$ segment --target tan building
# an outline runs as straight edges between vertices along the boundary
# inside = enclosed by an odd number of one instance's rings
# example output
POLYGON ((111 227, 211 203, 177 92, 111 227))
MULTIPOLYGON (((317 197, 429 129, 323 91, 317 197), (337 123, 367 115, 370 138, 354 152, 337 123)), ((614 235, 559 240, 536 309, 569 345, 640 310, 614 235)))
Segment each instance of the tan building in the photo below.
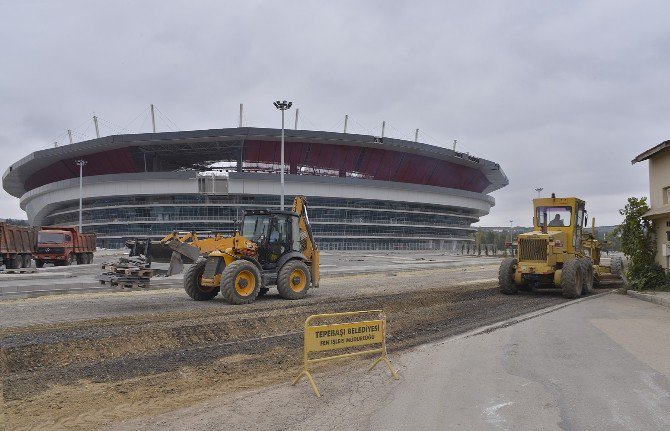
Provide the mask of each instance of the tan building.
POLYGON ((657 241, 657 248, 656 261, 666 269, 670 268, 670 139, 638 155, 632 162, 633 164, 647 160, 649 161, 649 180, 650 188, 649 192, 650 200, 649 204, 650 210, 644 217, 652 221, 657 241))

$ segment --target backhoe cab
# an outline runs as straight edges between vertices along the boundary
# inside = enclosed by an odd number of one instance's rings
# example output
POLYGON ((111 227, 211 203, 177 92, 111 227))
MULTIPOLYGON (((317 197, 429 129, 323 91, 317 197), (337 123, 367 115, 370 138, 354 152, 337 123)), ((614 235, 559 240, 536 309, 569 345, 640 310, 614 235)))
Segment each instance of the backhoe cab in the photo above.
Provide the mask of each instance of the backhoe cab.
POLYGON ((237 232, 231 237, 199 238, 195 235, 181 237, 177 234, 169 235, 161 241, 174 251, 169 272, 177 273, 184 257, 195 262, 184 275, 184 288, 191 298, 198 300, 211 300, 220 293, 231 304, 246 304, 265 294, 271 285, 276 285, 280 295, 287 299, 302 299, 310 287, 319 287, 319 251, 313 237, 307 214, 305 197, 297 196, 291 211, 258 210, 246 211, 237 232))
POLYGON ((595 218, 592 225, 592 233, 583 230, 587 223, 587 215, 584 201, 574 197, 558 198, 553 195, 549 198, 533 199, 534 213, 534 231, 518 235, 518 258, 506 258, 501 264, 499 272, 499 286, 502 293, 513 294, 520 290, 529 290, 533 287, 560 287, 564 297, 575 298, 583 294, 592 292, 594 284, 599 282, 601 276, 610 273, 618 277, 622 267, 621 257, 613 257, 611 267, 600 265, 600 245, 595 236, 595 218))

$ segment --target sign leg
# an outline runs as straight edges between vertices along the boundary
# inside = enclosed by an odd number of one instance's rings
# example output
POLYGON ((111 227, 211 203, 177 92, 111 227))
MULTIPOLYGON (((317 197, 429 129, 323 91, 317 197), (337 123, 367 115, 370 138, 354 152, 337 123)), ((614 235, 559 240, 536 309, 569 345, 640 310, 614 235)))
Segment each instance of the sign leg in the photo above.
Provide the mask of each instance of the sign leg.
POLYGON ((396 371, 393 368, 390 362, 386 356, 386 355, 382 354, 381 356, 376 359, 370 367, 369 366, 368 372, 375 368, 375 366, 383 360, 387 366, 392 375, 393 379, 398 380, 398 376, 396 371))
POLYGON ((302 377, 303 375, 307 377, 309 381, 311 387, 314 393, 317 397, 321 397, 320 393, 313 378, 311 374, 308 370, 304 370, 296 377, 297 378, 293 381, 292 386, 296 385, 302 377))

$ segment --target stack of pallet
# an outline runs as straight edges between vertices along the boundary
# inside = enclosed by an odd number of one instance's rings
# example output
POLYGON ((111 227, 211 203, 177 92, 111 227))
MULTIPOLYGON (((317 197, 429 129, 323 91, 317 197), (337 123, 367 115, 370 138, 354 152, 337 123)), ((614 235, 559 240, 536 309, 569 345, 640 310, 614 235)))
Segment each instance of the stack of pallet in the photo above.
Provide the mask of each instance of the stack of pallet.
POLYGON ((144 288, 149 287, 150 279, 154 274, 154 270, 150 268, 150 264, 142 257, 132 257, 126 258, 124 257, 115 262, 102 263, 102 267, 103 273, 95 277, 104 285, 108 283, 112 286, 118 286, 126 288, 144 288))

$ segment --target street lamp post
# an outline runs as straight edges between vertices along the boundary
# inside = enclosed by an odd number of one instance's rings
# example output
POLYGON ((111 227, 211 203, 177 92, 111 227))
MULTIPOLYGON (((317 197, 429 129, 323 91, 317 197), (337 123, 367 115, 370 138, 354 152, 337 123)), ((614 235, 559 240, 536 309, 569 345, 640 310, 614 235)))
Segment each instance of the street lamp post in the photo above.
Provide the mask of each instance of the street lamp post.
POLYGON ((282 115, 281 143, 281 170, 280 174, 281 190, 281 197, 280 208, 283 212, 284 208, 284 197, 285 193, 284 180, 284 172, 285 168, 284 163, 284 128, 285 110, 291 109, 292 103, 285 100, 283 101, 278 101, 274 102, 274 106, 281 111, 282 115))
POLYGON ((79 232, 82 233, 82 200, 83 178, 83 166, 88 163, 84 160, 80 159, 75 161, 76 165, 78 165, 80 173, 79 178, 79 232))
POLYGON ((541 193, 543 190, 543 188, 541 187, 537 187, 539 188, 535 188, 535 190, 538 194, 538 199, 541 198, 541 193))

